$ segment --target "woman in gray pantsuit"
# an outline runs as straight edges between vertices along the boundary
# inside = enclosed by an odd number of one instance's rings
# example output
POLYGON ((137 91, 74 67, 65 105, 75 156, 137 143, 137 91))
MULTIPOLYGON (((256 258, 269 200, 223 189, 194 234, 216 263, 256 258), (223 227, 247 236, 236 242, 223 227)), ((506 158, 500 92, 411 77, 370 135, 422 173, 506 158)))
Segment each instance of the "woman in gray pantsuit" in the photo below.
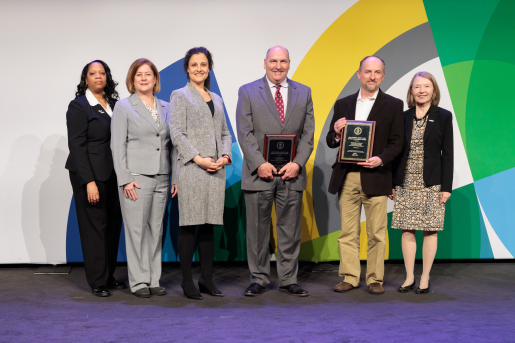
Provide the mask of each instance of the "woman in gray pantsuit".
POLYGON ((152 62, 144 58, 136 60, 131 66, 126 79, 127 88, 132 95, 119 101, 114 109, 111 130, 111 145, 119 189, 119 195, 125 231, 129 280, 131 291, 138 297, 146 298, 152 295, 165 295, 167 290, 160 286, 163 219, 166 207, 171 173, 172 177, 172 197, 176 192, 175 172, 176 158, 170 156, 173 151, 167 121, 168 103, 157 99, 154 94, 160 91, 159 72, 152 62))
POLYGON ((198 243, 201 266, 201 277, 198 281, 200 291, 215 296, 224 296, 213 283, 212 272, 214 253, 213 225, 223 225, 223 217, 226 175, 224 166, 231 163, 231 155, 232 139, 226 123, 222 99, 217 95, 210 92, 210 81, 209 72, 214 67, 210 52, 202 47, 189 49, 184 58, 184 69, 190 82, 184 87, 173 92, 170 99, 169 124, 172 141, 178 152, 179 175, 178 180, 179 221, 180 227, 178 241, 179 256, 183 275, 182 288, 186 297, 201 300, 202 298, 193 281, 191 271, 192 260, 195 249, 195 230, 198 225, 198 243))

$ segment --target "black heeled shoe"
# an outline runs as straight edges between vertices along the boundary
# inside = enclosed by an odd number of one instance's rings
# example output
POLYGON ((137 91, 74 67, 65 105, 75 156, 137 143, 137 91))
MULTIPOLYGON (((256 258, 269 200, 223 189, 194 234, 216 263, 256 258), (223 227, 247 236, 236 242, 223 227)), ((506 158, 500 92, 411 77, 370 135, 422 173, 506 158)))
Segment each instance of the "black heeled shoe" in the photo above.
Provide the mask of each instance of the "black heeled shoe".
POLYGON ((420 289, 422 288, 418 287, 415 292, 417 294, 425 294, 429 293, 430 289, 430 281, 428 281, 428 287, 424 289, 420 289))
POLYGON ((184 282, 181 283, 181 287, 183 290, 184 296, 185 296, 190 299, 198 300, 202 300, 203 298, 194 286, 193 281, 191 281, 191 285, 187 285, 191 287, 186 287, 184 284, 184 282))
POLYGON ((412 284, 404 287, 402 285, 398 288, 398 292, 401 293, 405 293, 409 292, 414 288, 415 284, 415 279, 412 284))
POLYGON ((204 293, 213 296, 223 297, 225 295, 220 291, 214 285, 213 283, 214 288, 212 289, 211 289, 206 285, 202 279, 199 279, 198 282, 200 293, 204 293))

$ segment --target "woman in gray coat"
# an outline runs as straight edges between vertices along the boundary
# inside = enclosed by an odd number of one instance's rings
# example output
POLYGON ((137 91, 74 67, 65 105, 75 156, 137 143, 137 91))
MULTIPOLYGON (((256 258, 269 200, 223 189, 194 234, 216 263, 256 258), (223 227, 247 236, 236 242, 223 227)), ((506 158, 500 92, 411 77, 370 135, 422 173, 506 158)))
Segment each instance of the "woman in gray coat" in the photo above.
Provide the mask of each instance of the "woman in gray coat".
POLYGON ((178 241, 179 256, 183 275, 182 288, 186 297, 201 300, 201 296, 194 284, 191 272, 192 259, 195 249, 195 230, 198 225, 198 243, 201 266, 201 277, 198 281, 200 291, 215 296, 224 296, 213 283, 212 272, 214 253, 213 225, 223 225, 223 216, 226 178, 225 165, 231 164, 231 155, 232 139, 226 123, 222 99, 217 95, 210 92, 210 80, 209 73, 213 66, 213 61, 210 52, 204 47, 189 49, 184 58, 184 69, 190 82, 184 87, 173 92, 170 99, 169 124, 172 142, 178 151, 178 162, 179 168, 177 184, 179 207, 179 221, 180 227, 178 241))

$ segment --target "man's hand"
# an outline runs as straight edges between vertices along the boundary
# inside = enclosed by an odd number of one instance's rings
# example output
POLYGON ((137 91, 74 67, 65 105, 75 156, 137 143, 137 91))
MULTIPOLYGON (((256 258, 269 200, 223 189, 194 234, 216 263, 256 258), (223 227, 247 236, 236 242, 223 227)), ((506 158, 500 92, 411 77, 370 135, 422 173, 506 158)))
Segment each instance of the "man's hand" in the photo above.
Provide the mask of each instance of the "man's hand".
POLYGON ((261 179, 268 180, 272 180, 273 178, 273 174, 277 174, 277 171, 275 167, 271 164, 267 162, 265 162, 259 166, 257 171, 258 175, 261 179))
POLYGON ((280 169, 279 174, 282 175, 281 178, 286 181, 294 178, 297 177, 300 170, 300 165, 295 162, 290 162, 284 166, 280 169))
POLYGON ((395 201, 395 196, 396 194, 395 189, 392 189, 392 195, 390 195, 387 197, 393 201, 395 201))
POLYGON ((335 135, 336 139, 340 139, 341 138, 341 134, 340 133, 342 130, 346 125, 346 119, 345 117, 336 121, 334 125, 335 135))
POLYGON ((357 163, 357 164, 366 168, 375 168, 382 165, 383 163, 380 157, 375 156, 370 158, 366 161, 357 163))

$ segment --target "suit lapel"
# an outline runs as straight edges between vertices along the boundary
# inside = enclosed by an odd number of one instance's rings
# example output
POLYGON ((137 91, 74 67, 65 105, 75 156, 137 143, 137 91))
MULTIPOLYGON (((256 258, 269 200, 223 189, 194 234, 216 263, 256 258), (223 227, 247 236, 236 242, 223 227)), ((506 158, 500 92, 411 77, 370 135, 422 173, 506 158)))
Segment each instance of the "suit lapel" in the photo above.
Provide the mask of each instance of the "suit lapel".
POLYGON ((274 99, 271 92, 270 88, 266 79, 266 74, 265 77, 261 80, 263 80, 263 84, 260 88, 260 93, 263 98, 263 99, 270 111, 273 117, 278 121, 279 125, 281 125, 282 126, 278 111, 277 110, 274 99))
POLYGON ((413 116, 415 108, 414 106, 408 113, 406 117, 405 118, 405 145, 409 147, 411 143, 412 134, 413 126, 413 116))
POLYGON ((199 115, 203 115, 204 116, 208 115, 211 116, 210 112, 209 107, 206 102, 202 96, 195 87, 188 83, 187 88, 194 99, 195 101, 195 107, 197 108, 199 115))
POLYGON ((159 115, 160 123, 159 128, 162 129, 166 127, 167 126, 166 115, 165 111, 164 110, 164 106, 158 98, 157 103, 157 108, 159 115))
POLYGON ((159 132, 159 128, 157 124, 151 114, 147 109, 145 105, 137 93, 135 93, 130 97, 130 101, 132 105, 135 110, 141 117, 145 118, 156 131, 159 132))
POLYGON ((377 97, 371 110, 368 116, 367 121, 374 121, 374 118, 379 112, 386 102, 384 99, 385 98, 385 94, 379 88, 379 91, 377 95, 377 97))
POLYGON ((85 108, 89 109, 91 114, 95 116, 104 118, 106 120, 111 121, 111 117, 108 115, 100 104, 93 106, 91 106, 86 96, 77 99, 83 104, 84 108, 85 108))
POLYGON ((293 81, 292 83, 291 80, 288 80, 288 96, 287 111, 285 115, 285 121, 283 127, 283 131, 292 116, 293 112, 298 96, 298 92, 296 88, 296 84, 295 86, 293 81))
POLYGON ((348 98, 347 104, 348 114, 347 120, 355 120, 356 104, 359 91, 358 92, 348 98))
POLYGON ((434 127, 439 115, 438 107, 434 106, 431 106, 429 110, 426 127, 425 129, 424 136, 423 140, 425 144, 433 128, 434 127))

